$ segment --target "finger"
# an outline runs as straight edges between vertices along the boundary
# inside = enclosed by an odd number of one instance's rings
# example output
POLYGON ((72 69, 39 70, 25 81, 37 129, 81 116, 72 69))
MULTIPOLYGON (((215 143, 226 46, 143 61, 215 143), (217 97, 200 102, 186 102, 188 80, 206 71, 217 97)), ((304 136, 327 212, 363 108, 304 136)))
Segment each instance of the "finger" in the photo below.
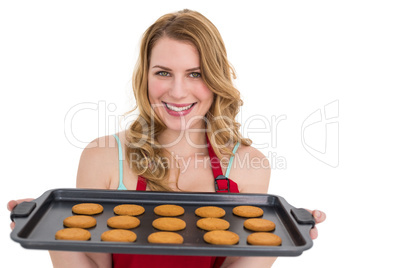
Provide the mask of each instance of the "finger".
POLYGON ((324 221, 325 221, 326 217, 326 214, 323 212, 319 210, 314 210, 313 212, 313 216, 315 219, 316 223, 320 223, 324 221))
POLYGON ((10 228, 13 230, 15 227, 15 223, 13 222, 10 223, 10 228))
POLYGON ((323 212, 319 210, 314 210, 314 211, 307 209, 305 210, 309 211, 312 214, 316 222, 316 223, 320 223, 324 221, 325 221, 326 217, 326 214, 323 212))
POLYGON ((20 199, 15 201, 19 204, 23 202, 29 202, 35 199, 32 198, 26 198, 24 199, 20 199))
POLYGON ((11 210, 18 204, 16 200, 12 200, 8 202, 7 204, 7 208, 9 211, 13 211, 11 210))
POLYGON ((13 200, 9 201, 7 205, 7 209, 10 211, 12 211, 13 208, 17 205, 23 202, 29 202, 35 199, 31 198, 24 198, 26 199, 13 200))
POLYGON ((317 238, 318 236, 318 231, 316 227, 312 228, 310 231, 310 236, 312 240, 313 238, 313 240, 317 238))

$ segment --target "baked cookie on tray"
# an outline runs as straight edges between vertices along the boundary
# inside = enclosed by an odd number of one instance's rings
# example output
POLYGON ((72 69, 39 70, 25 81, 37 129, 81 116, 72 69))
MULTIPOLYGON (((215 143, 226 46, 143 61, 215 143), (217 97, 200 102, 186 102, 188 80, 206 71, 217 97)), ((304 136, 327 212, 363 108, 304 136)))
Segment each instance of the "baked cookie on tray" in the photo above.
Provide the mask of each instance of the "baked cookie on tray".
POLYGON ((145 211, 144 207, 140 206, 141 205, 129 204, 123 204, 115 207, 114 208, 114 213, 118 215, 119 215, 138 216, 144 213, 145 211))
POLYGON ((184 240, 182 236, 180 234, 172 232, 157 232, 150 234, 148 237, 148 242, 150 243, 154 243, 173 244, 182 244, 184 240))
POLYGON ((121 242, 132 242, 136 241, 137 237, 137 236, 134 232, 127 230, 117 229, 113 229, 115 230, 104 231, 106 232, 102 233, 101 238, 102 241, 121 242))
POLYGON ((91 216, 83 215, 73 215, 75 216, 71 216, 64 219, 63 224, 64 226, 72 228, 90 228, 96 226, 97 222, 96 219, 91 216))
POLYGON ((56 232, 55 237, 56 240, 78 240, 82 241, 89 240, 91 237, 91 235, 89 231, 81 228, 64 228, 66 229, 62 229, 56 232))
POLYGON ((224 216, 225 216, 226 213, 225 210, 219 207, 213 206, 205 206, 203 207, 198 208, 195 210, 195 214, 200 217, 209 218, 220 218, 224 216))
POLYGON ((152 226, 157 229, 165 231, 177 231, 182 230, 186 228, 186 222, 181 219, 169 217, 163 217, 157 219, 152 222, 152 226))
POLYGON ((132 229, 138 227, 140 224, 140 220, 137 218, 133 216, 113 216, 107 220, 107 225, 112 228, 123 229, 132 229))
POLYGON ((256 232, 251 234, 250 234, 247 239, 247 242, 252 245, 256 245, 273 246, 277 246, 281 245, 282 241, 280 237, 274 234, 265 232, 256 232))
POLYGON ((103 206, 99 204, 91 203, 83 203, 75 205, 72 208, 72 212, 76 214, 88 215, 92 215, 99 214, 103 212, 103 206))
POLYGON ((183 215, 185 212, 184 208, 180 206, 176 205, 167 204, 165 205, 160 205, 154 208, 154 213, 160 216, 164 216, 173 217, 183 215))
POLYGON ((241 217, 250 218, 259 217, 263 215, 263 211, 261 208, 254 206, 253 206, 244 205, 233 208, 233 214, 234 214, 241 217))
POLYGON ((206 233, 203 237, 205 242, 212 244, 221 245, 233 245, 238 243, 239 241, 239 236, 235 233, 230 231, 220 230, 213 230, 215 231, 210 231, 206 233))
POLYGON ((244 227, 249 230, 254 231, 260 232, 271 231, 275 229, 275 223, 269 220, 260 218, 251 218, 253 219, 248 219, 244 221, 244 227))
POLYGON ((209 231, 216 230, 224 230, 229 229, 230 225, 231 224, 227 221, 223 219, 217 218, 203 218, 199 220, 198 220, 196 224, 198 228, 209 231))

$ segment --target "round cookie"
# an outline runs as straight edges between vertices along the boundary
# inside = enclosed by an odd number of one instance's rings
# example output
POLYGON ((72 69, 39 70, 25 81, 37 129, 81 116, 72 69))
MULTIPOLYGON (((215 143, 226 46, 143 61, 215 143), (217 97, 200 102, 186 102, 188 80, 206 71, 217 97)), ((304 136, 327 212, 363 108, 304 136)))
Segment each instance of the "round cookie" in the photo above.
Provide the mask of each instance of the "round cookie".
POLYGON ((274 223, 271 221, 266 219, 256 218, 251 218, 253 219, 248 219, 244 221, 244 227, 249 230, 253 231, 262 232, 271 231, 275 229, 275 223, 274 223))
POLYGON ((183 215, 185 211, 183 207, 176 205, 161 205, 154 208, 154 213, 160 216, 169 216, 171 217, 183 215))
POLYGON ((275 234, 263 232, 257 232, 250 234, 247 238, 247 242, 252 245, 256 245, 275 246, 279 246, 282 242, 281 238, 275 234))
POLYGON ((215 230, 213 231, 207 232, 203 237, 205 242, 212 244, 221 245, 233 245, 239 242, 239 236, 235 233, 230 231, 220 230, 215 230))
POLYGON ((205 206, 203 207, 198 208, 195 210, 195 214, 200 217, 211 218, 219 218, 225 216, 226 213, 224 209, 214 206, 205 206))
POLYGON ((259 217, 263 215, 263 211, 261 208, 253 206, 238 206, 234 208, 233 209, 233 214, 237 215, 237 216, 250 218, 255 217, 259 217))
POLYGON ((74 215, 76 216, 71 216, 64 219, 63 224, 65 226, 71 228, 89 228, 94 227, 97 223, 96 219, 90 216, 82 215, 74 215))
POLYGON ((186 222, 182 220, 177 218, 163 217, 164 218, 159 218, 155 220, 152 222, 152 226, 157 229, 165 231, 177 231, 182 230, 186 228, 186 222))
POLYGON ((107 220, 107 225, 112 228, 123 229, 130 229, 138 227, 140 225, 140 221, 138 218, 131 216, 113 216, 107 220))
POLYGON ((91 236, 90 232, 84 229, 80 228, 64 228, 66 229, 62 229, 56 232, 55 237, 56 240, 81 240, 83 241, 88 240, 92 237, 91 236))
POLYGON ((182 244, 184 240, 182 236, 179 234, 172 232, 157 232, 150 234, 148 237, 148 242, 151 243, 159 243, 178 244, 182 244))
POLYGON ((143 214, 145 211, 144 207, 138 205, 130 204, 122 204, 124 205, 119 205, 114 208, 114 213, 118 215, 137 216, 143 214))
POLYGON ((82 203, 80 204, 74 205, 72 208, 72 212, 76 214, 91 215, 99 214, 99 213, 103 212, 103 206, 99 205, 101 204, 89 203, 82 203))
POLYGON ((203 218, 199 220, 198 220, 196 224, 197 226, 198 227, 204 230, 210 231, 215 230, 225 230, 229 228, 230 227, 230 223, 227 221, 222 219, 216 218, 203 218))
POLYGON ((101 240, 103 241, 122 242, 133 242, 137 239, 137 235, 133 232, 128 230, 116 229, 114 230, 105 231, 101 236, 101 240))

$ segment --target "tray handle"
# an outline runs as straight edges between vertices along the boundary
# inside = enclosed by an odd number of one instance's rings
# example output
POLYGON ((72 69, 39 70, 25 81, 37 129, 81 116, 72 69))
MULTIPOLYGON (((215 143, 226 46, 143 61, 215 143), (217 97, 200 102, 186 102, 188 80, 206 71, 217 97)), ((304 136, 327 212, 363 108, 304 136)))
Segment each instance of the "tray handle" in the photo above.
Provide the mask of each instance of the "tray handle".
POLYGON ((14 208, 11 212, 10 217, 13 222, 15 218, 17 218, 28 217, 33 210, 34 210, 36 206, 36 202, 33 201, 29 202, 23 201, 25 202, 22 202, 16 206, 14 208))
POLYGON ((299 224, 308 224, 312 225, 312 229, 315 225, 315 220, 312 214, 308 211, 304 209, 300 208, 293 208, 292 207, 291 212, 292 215, 299 224))

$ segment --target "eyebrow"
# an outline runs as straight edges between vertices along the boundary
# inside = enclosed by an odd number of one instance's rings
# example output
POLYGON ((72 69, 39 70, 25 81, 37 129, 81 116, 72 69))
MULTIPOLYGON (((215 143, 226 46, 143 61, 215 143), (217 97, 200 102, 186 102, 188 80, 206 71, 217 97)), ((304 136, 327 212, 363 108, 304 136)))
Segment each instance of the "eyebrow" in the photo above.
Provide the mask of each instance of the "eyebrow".
MULTIPOLYGON (((164 66, 158 65, 156 65, 151 68, 158 68, 169 71, 171 71, 173 70, 169 68, 164 66)), ((200 70, 200 67, 195 67, 193 68, 187 69, 186 72, 194 71, 196 70, 200 70)))

